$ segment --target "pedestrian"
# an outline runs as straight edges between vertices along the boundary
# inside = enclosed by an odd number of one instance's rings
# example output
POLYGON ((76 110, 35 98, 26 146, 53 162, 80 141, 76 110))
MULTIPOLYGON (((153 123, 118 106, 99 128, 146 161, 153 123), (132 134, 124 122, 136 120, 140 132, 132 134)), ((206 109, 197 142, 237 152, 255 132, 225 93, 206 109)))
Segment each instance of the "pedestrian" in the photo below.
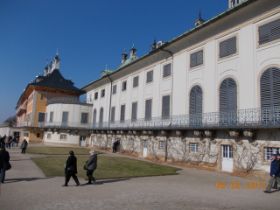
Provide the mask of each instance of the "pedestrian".
POLYGON ((280 181, 280 167, 278 159, 277 160, 278 154, 274 154, 273 153, 272 158, 270 169, 270 179, 267 186, 265 191, 263 192, 267 193, 271 193, 272 192, 271 190, 272 188, 275 184, 276 181, 278 185, 277 189, 278 187, 279 189, 280 181))
POLYGON ((113 143, 113 153, 115 153, 119 150, 120 142, 121 141, 117 140, 113 143))
POLYGON ((5 147, 5 136, 4 136, 0 138, 0 148, 5 147))
POLYGON ((75 181, 77 186, 81 185, 80 184, 80 183, 76 175, 77 173, 77 158, 75 156, 73 151, 69 151, 69 156, 66 162, 65 167, 65 184, 62 186, 68 186, 68 183, 71 177, 73 177, 74 181, 75 181))
POLYGON ((4 183, 5 179, 6 170, 9 170, 11 167, 9 162, 10 160, 10 156, 8 151, 6 151, 5 147, 1 147, 0 152, 0 182, 3 183, 4 183))
POLYGON ((20 152, 24 154, 26 151, 28 144, 27 140, 25 139, 24 139, 21 145, 22 152, 20 152))
POLYGON ((96 182, 96 180, 93 176, 93 174, 97 167, 97 153, 93 150, 92 150, 88 153, 90 153, 89 159, 86 161, 85 168, 87 172, 86 171, 87 178, 88 176, 88 180, 87 184, 91 184, 96 182))

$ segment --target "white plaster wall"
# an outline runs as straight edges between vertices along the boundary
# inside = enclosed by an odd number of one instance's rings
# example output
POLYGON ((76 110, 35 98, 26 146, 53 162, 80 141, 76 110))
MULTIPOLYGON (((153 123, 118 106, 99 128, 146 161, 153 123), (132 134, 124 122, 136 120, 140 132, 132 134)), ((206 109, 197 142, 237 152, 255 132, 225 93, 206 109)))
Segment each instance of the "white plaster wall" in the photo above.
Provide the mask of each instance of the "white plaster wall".
POLYGON ((80 136, 76 135, 74 135, 66 133, 61 133, 53 132, 55 133, 49 132, 44 132, 43 142, 46 143, 53 143, 64 144, 75 145, 79 145, 79 142, 80 136), (66 139, 60 139, 60 135, 62 134, 67 136, 66 139), (49 139, 48 137, 48 133, 49 134, 51 135, 49 139))
POLYGON ((91 125, 92 121, 92 107, 78 104, 51 104, 49 105, 48 105, 46 110, 47 116, 47 120, 46 124, 53 125, 61 125, 62 121, 62 113, 64 112, 68 112, 68 125, 71 127, 82 127, 91 125), (81 113, 88 113, 88 120, 89 120, 88 124, 81 124, 81 113), (51 112, 53 112, 53 123, 49 122, 51 112))
MULTIPOLYGON (((134 73, 128 74, 114 82, 117 86, 117 94, 112 96, 112 106, 116 106, 115 120, 119 122, 120 116, 120 105, 126 104, 126 111, 125 116, 127 121, 131 119, 131 106, 132 102, 138 102, 138 119, 144 118, 145 104, 145 99, 153 99, 152 117, 161 117, 162 96, 167 95, 171 95, 171 109, 170 113, 174 115, 184 115, 189 114, 189 95, 192 87, 196 85, 200 85, 203 91, 203 113, 219 112, 219 89, 223 80, 230 77, 234 79, 237 85, 237 103, 238 109, 256 108, 260 108, 260 77, 263 72, 270 67, 280 67, 280 44, 279 40, 266 44, 263 46, 258 46, 258 27, 270 21, 280 18, 280 14, 271 12, 231 29, 223 32, 183 50, 176 53, 172 58, 164 59, 138 70, 134 73), (221 59, 219 57, 219 43, 224 40, 233 36, 237 36, 237 54, 221 59), (190 68, 190 54, 202 49, 204 50, 204 64, 194 68, 190 68), (172 63, 172 75, 166 79, 162 78, 162 74, 163 64, 172 63), (153 82, 146 85, 146 73, 153 69, 153 82), (136 88, 132 88, 133 77, 139 75, 139 86, 136 88), (127 90, 123 92, 121 90, 122 82, 127 80, 127 90)), ((99 99, 95 101, 93 107, 97 109, 98 116, 100 106, 104 106, 104 122, 108 121, 109 95, 108 91, 110 83, 94 90, 89 91, 90 95, 99 90, 99 99), (106 99, 100 99, 100 92, 106 85, 106 99)))

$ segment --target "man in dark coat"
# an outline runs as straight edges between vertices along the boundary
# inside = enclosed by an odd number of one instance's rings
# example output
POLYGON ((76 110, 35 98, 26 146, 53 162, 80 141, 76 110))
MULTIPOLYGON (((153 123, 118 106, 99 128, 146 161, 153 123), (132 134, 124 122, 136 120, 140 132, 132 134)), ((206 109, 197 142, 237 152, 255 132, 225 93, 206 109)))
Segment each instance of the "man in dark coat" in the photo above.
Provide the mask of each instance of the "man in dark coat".
POLYGON ((272 192, 271 190, 275 183, 276 182, 277 182, 279 186, 280 182, 280 169, 279 162, 277 158, 278 154, 273 154, 272 156, 272 160, 270 170, 270 177, 271 177, 267 186, 266 190, 263 192, 267 193, 271 193, 272 192))
POLYGON ((88 178, 88 183, 86 184, 92 184, 92 180, 94 183, 96 180, 93 176, 93 174, 97 167, 97 153, 96 155, 95 151, 91 150, 90 152, 90 156, 86 163, 87 174, 86 174, 88 178))
POLYGON ((77 173, 77 160, 75 156, 73 151, 70 151, 69 154, 69 156, 66 162, 65 167, 65 184, 62 186, 68 186, 68 183, 71 177, 73 177, 74 181, 75 181, 77 186, 81 185, 80 184, 80 183, 76 175, 77 173))
POLYGON ((1 147, 0 152, 0 182, 3 183, 4 183, 5 179, 5 174, 8 167, 9 162, 10 160, 10 156, 8 151, 6 151, 5 147, 1 147))
POLYGON ((28 144, 27 140, 25 139, 24 139, 21 145, 22 152, 20 152, 24 154, 26 151, 28 144))

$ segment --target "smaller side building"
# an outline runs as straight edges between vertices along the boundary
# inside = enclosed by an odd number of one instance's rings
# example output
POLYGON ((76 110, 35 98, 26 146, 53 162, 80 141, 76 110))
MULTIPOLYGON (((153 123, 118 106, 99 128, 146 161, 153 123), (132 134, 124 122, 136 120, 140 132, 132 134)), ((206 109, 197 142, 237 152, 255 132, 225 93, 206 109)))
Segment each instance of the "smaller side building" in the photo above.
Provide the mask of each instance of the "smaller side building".
POLYGON ((45 130, 43 140, 44 144, 61 144, 76 145, 85 146, 89 136, 89 129, 91 125, 90 119, 92 119, 92 104, 83 103, 76 99, 72 98, 60 97, 62 98, 56 98, 49 100, 46 110, 46 115, 45 130))

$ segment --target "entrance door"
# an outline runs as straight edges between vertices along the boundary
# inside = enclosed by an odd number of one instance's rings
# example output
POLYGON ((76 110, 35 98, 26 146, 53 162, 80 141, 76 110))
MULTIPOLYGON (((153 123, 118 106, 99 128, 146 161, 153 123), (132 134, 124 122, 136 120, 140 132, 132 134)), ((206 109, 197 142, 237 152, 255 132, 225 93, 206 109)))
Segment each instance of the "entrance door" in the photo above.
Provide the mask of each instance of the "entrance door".
POLYGON ((144 141, 143 142, 143 157, 146 158, 148 154, 148 149, 147 140, 146 140, 144 141))
POLYGON ((222 145, 222 171, 229 172, 233 172, 233 149, 231 145, 222 145))

